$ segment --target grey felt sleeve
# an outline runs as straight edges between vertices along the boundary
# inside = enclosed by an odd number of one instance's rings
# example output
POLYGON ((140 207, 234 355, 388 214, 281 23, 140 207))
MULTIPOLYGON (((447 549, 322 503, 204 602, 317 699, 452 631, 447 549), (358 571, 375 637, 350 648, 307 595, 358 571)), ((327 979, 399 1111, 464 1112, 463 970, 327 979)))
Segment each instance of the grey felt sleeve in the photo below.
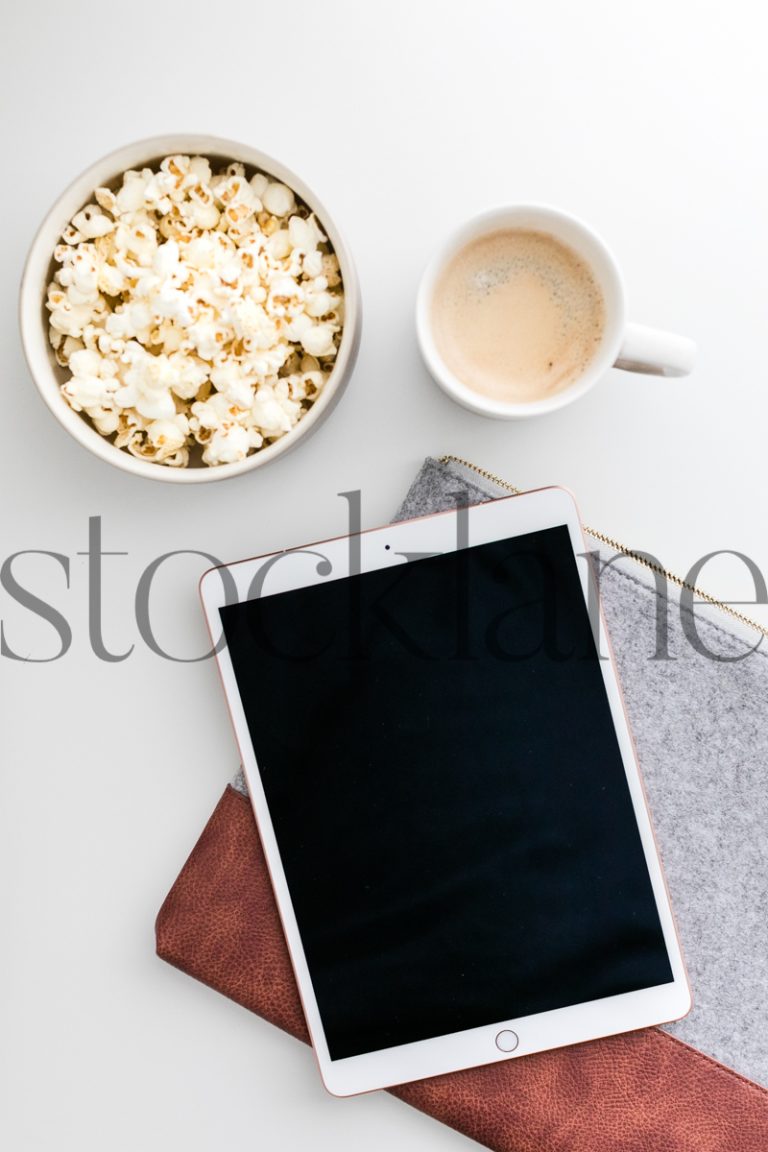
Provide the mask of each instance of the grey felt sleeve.
MULTIPOLYGON (((756 637, 744 638, 702 611, 681 605, 674 591, 645 578, 645 570, 633 561, 604 554, 600 558, 601 600, 617 663, 694 995, 694 1008, 688 1017, 667 1030, 759 1083, 768 1085, 768 1032, 765 1011, 768 934, 768 791, 764 783, 768 744, 764 723, 768 686, 768 660, 756 637)), ((510 493, 462 467, 427 459, 394 519, 404 519, 457 506, 457 492, 467 494, 461 502, 476 503, 510 493)))

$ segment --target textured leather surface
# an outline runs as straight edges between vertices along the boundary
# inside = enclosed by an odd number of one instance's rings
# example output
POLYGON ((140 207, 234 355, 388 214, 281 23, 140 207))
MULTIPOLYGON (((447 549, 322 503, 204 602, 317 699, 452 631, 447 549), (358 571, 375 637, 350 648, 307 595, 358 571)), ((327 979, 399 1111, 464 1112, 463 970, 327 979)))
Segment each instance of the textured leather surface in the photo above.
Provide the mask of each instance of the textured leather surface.
MULTIPOLYGON (((391 1089, 394 1095, 497 1152, 764 1152, 768 1149, 768 1091, 662 1031, 648 1030, 421 1081, 391 1089)), ((228 787, 160 911, 156 926, 158 955, 166 960, 307 1043, 308 1035, 250 802, 228 787)))

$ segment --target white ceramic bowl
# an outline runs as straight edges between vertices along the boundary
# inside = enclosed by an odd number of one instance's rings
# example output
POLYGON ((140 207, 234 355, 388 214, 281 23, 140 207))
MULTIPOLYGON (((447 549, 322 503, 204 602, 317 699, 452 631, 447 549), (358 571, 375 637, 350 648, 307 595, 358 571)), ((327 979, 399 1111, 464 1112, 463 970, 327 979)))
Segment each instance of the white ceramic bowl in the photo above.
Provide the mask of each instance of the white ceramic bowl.
POLYGON ((352 373, 360 342, 362 316, 359 284, 351 255, 335 224, 313 191, 295 174, 279 162, 247 145, 204 135, 168 135, 135 142, 117 150, 93 164, 68 187, 51 208, 35 236, 27 258, 20 291, 20 325, 23 348, 32 377, 48 407, 75 439, 100 458, 134 475, 175 483, 197 483, 223 480, 263 466, 303 441, 332 411, 352 373), (320 396, 291 432, 239 462, 210 467, 204 465, 174 468, 138 459, 100 434, 86 417, 74 411, 61 394, 60 387, 69 374, 57 364, 48 337, 48 322, 45 304, 47 287, 55 270, 53 253, 62 232, 75 213, 91 200, 96 187, 113 184, 126 170, 156 165, 164 156, 181 153, 202 155, 227 163, 235 161, 257 168, 289 186, 314 211, 338 258, 345 296, 345 321, 335 365, 320 396))

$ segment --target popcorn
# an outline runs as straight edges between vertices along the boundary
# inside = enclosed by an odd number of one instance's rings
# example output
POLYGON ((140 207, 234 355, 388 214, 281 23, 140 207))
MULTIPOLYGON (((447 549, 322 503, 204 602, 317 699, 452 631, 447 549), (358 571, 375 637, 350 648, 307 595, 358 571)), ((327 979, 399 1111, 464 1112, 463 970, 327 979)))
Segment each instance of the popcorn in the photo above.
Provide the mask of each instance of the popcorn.
POLYGON ((100 291, 109 296, 119 296, 126 290, 127 284, 125 273, 115 265, 104 262, 99 266, 97 277, 97 285, 100 291))
POLYGON ((68 293, 60 290, 56 284, 51 284, 49 288, 47 306, 50 311, 50 324, 52 329, 66 336, 81 336, 85 327, 93 315, 93 307, 90 303, 74 302, 68 293))
POLYGON ((128 363, 122 373, 123 386, 115 396, 120 406, 135 408, 140 415, 150 420, 171 419, 176 413, 176 406, 171 390, 178 380, 178 370, 168 357, 163 354, 156 357, 147 352, 138 341, 130 341, 126 346, 122 360, 128 363))
POLYGON ((181 413, 172 418, 153 421, 148 427, 146 433, 146 440, 155 452, 154 459, 161 461, 176 455, 186 444, 188 432, 188 418, 181 413))
POLYGON ((72 407, 77 411, 95 409, 111 409, 114 396, 119 384, 116 365, 100 356, 98 352, 83 348, 72 353, 69 358, 69 367, 73 376, 63 387, 62 391, 72 407))
POLYGON ((105 187, 100 187, 95 190, 94 197, 98 205, 114 217, 117 215, 117 199, 114 193, 109 189, 105 187))
POLYGON ((261 196, 261 200, 266 211, 277 217, 287 217, 295 210, 295 198, 292 190, 282 183, 272 182, 267 184, 261 196))
POLYGON ((232 425, 226 428, 218 430, 211 437, 203 452, 203 459, 206 464, 211 465, 237 462, 246 458, 252 450, 260 448, 263 443, 263 439, 257 431, 245 429, 238 425, 232 425))
POLYGON ((98 431, 105 436, 111 435, 117 431, 119 426, 119 415, 118 410, 96 406, 88 409, 88 413, 98 431))
POLYGON ((173 352, 168 356, 168 360, 176 373, 176 379, 172 387, 174 394, 182 400, 189 400, 194 399, 209 380, 210 374, 210 366, 191 353, 178 350, 173 352))
POLYGON ((263 201, 263 195, 269 183, 268 179, 263 173, 257 173, 251 178, 250 183, 251 187, 255 195, 263 201))
POLYGON ((265 385, 259 388, 252 406, 252 413, 254 422, 266 435, 274 437, 290 430, 298 418, 300 407, 296 402, 290 400, 284 395, 279 395, 273 387, 265 385))
POLYGON ((324 290, 308 293, 305 298, 305 310, 310 317, 317 318, 321 318, 327 315, 333 311, 336 305, 336 299, 328 292, 324 290))
POLYGON ((334 326, 326 323, 321 323, 311 327, 301 339, 302 346, 308 354, 320 358, 335 355, 334 334, 334 326))
POLYGON ((83 237, 90 238, 103 236, 115 229, 115 221, 102 212, 98 204, 92 204, 87 206, 75 215, 72 221, 72 227, 81 233, 83 237))
POLYGON ((236 363, 229 361, 212 369, 210 375, 211 383, 231 404, 244 409, 250 408, 254 399, 254 382, 245 375, 241 366, 236 363))
POLYGON ((143 173, 129 171, 124 174, 122 186, 116 194, 116 201, 117 217, 130 214, 139 211, 144 205, 145 189, 151 174, 148 169, 143 173))
POLYGON ((314 279, 321 275, 323 267, 323 257, 321 252, 314 250, 309 252, 304 256, 303 263, 303 270, 304 274, 307 278, 314 279))
POLYGON ((289 256, 292 251, 292 245, 289 232, 285 229, 280 229, 269 238, 266 246, 269 256, 272 260, 279 261, 289 256))
MULTIPOLYGON (((308 254, 316 252, 318 245, 326 239, 318 226, 313 215, 306 219, 298 216, 292 216, 289 222, 288 231, 292 248, 303 254, 308 254)), ((320 270, 314 274, 319 276, 320 270)))
POLYGON ((333 288, 340 285, 341 279, 338 260, 334 253, 324 254, 322 258, 322 273, 326 279, 328 287, 333 288))
POLYGON ((139 458, 170 467, 188 467, 191 452, 208 467, 237 462, 291 431, 321 392, 336 356, 343 324, 343 293, 338 262, 317 222, 287 186, 258 172, 248 177, 244 166, 236 162, 215 173, 206 157, 177 155, 164 158, 158 167, 124 172, 118 187, 95 189, 92 201, 73 217, 53 255, 58 267, 48 289, 49 337, 58 363, 70 373, 61 390, 71 407, 89 418, 100 433, 139 458))

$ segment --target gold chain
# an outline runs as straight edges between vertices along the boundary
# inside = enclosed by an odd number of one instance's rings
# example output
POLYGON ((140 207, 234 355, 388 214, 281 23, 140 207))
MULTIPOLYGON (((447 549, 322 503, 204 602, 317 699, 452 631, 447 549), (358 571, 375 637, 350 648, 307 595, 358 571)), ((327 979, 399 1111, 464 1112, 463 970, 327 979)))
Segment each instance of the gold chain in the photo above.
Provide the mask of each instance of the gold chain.
MULTIPOLYGON (((585 525, 583 530, 591 537, 615 551, 633 560, 645 568, 662 576, 676 586, 689 591, 697 598, 721 610, 734 619, 768 637, 768 627, 761 625, 724 602, 685 580, 641 554, 626 547, 610 537, 585 525)), ((440 463, 456 463, 471 470, 513 494, 522 494, 522 490, 515 487, 491 472, 453 454, 447 454, 439 457, 440 463)))

